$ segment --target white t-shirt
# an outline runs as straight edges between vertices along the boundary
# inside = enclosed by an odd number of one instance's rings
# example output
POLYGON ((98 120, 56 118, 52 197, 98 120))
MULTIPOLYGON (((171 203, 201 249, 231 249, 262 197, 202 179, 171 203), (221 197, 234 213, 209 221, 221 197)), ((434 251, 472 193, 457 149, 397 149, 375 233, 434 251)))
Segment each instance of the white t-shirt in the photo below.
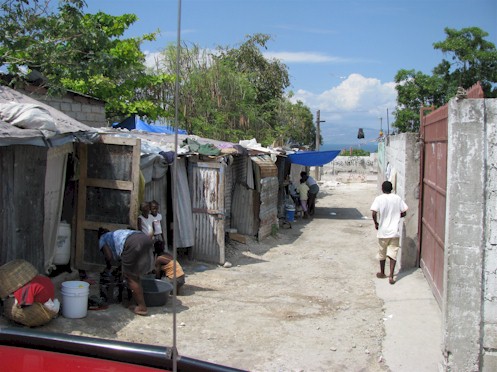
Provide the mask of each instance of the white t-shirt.
POLYGON ((378 220, 379 226, 377 234, 377 238, 392 238, 399 237, 399 226, 401 218, 400 213, 407 211, 408 207, 404 201, 397 195, 392 193, 388 194, 383 193, 383 194, 376 197, 373 202, 370 209, 377 212, 380 215, 378 220))
POLYGON ((139 219, 141 220, 141 231, 147 235, 148 236, 152 238, 154 234, 153 224, 154 218, 150 213, 146 219, 143 215, 139 215, 139 219))
POLYGON ((153 225, 154 235, 158 235, 162 234, 162 226, 161 228, 162 215, 159 213, 158 212, 156 216, 150 215, 153 219, 153 225))

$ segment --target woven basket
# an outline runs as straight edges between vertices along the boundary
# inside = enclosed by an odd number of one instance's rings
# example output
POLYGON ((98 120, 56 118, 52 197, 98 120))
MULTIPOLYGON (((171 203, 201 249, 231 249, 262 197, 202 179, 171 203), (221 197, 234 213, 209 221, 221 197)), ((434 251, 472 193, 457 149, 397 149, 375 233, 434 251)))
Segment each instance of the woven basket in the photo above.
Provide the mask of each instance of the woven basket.
POLYGON ((58 314, 45 307, 42 303, 33 303, 32 305, 20 308, 16 306, 16 301, 14 297, 8 297, 4 302, 4 313, 5 317, 14 321, 21 324, 31 327, 35 327, 43 325, 48 323, 51 319, 55 318, 58 314))
POLYGON ((17 259, 0 266, 0 298, 4 298, 23 286, 34 278, 38 273, 37 269, 30 263, 22 259, 17 259))

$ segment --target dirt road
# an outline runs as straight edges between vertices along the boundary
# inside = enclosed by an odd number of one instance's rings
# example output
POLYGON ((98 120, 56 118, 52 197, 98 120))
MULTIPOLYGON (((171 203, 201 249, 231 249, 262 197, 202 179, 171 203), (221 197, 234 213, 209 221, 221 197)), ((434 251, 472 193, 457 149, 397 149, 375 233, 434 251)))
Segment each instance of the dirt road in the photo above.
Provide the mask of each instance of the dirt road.
MULTIPOLYGON (((234 243, 228 247, 228 259, 233 265, 229 268, 197 262, 180 261, 187 274, 187 283, 182 296, 178 296, 175 305, 177 316, 177 347, 181 355, 253 371, 388 371, 381 353, 381 345, 384 334, 382 301, 376 296, 374 283, 378 263, 374 258, 376 247, 375 231, 371 222, 369 208, 377 190, 375 183, 338 183, 324 176, 314 219, 294 221, 291 229, 284 229, 275 237, 269 237, 261 243, 253 241, 247 244, 234 243)), ((149 308, 149 317, 135 316, 118 304, 101 311, 90 311, 85 319, 67 319, 60 317, 43 328, 45 330, 143 343, 171 346, 173 342, 173 300, 164 307, 149 308)))

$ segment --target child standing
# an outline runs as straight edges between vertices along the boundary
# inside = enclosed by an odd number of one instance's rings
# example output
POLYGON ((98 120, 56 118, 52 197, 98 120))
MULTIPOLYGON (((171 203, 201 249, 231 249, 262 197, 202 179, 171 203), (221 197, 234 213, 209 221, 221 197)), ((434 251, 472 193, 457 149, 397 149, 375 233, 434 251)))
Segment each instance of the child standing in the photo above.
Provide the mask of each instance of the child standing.
POLYGON ((162 221, 162 216, 159 212, 159 203, 154 200, 150 202, 150 212, 152 216, 153 220, 153 234, 154 246, 156 254, 160 254, 164 249, 164 243, 165 241, 161 225, 162 221))
POLYGON ((140 205, 140 209, 141 215, 139 215, 138 220, 138 230, 143 232, 144 233, 153 240, 154 231, 153 228, 153 217, 150 213, 150 203, 148 202, 142 202, 140 205))
POLYGON ((308 210, 307 203, 308 199, 309 187, 306 183, 306 180, 303 178, 301 178, 300 183, 298 187, 298 189, 300 201, 304 214, 303 218, 307 219, 308 217, 308 210))

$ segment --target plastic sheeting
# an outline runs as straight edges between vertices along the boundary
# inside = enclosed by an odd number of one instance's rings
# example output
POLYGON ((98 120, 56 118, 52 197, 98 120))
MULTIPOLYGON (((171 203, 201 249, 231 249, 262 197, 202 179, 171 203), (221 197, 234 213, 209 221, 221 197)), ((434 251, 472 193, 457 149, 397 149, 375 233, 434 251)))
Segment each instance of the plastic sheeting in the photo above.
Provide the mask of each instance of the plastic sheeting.
POLYGON ((299 152, 292 154, 288 154, 291 163, 306 166, 322 166, 332 161, 340 154, 340 150, 333 150, 331 151, 307 151, 299 152))
MULTIPOLYGON (((111 126, 114 128, 121 128, 131 130, 135 129, 153 133, 174 134, 175 132, 175 128, 170 126, 158 125, 153 125, 146 123, 137 116, 132 116, 119 123, 115 123, 111 126)), ((187 134, 186 130, 178 129, 178 134, 187 134)))

